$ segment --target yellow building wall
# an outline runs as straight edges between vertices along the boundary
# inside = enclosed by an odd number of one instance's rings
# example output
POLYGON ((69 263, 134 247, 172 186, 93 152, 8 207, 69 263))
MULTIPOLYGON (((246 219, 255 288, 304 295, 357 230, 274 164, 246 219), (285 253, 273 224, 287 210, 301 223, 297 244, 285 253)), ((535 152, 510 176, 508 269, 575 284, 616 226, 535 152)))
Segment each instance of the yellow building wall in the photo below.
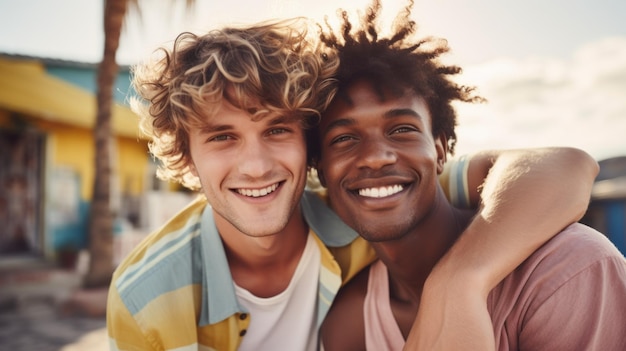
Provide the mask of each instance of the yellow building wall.
POLYGON ((149 168, 150 157, 146 141, 142 140, 126 138, 117 138, 117 149, 119 150, 117 163, 119 171, 120 181, 120 189, 125 194, 134 195, 138 195, 147 190, 146 179, 150 178, 151 174, 148 174, 149 168))
POLYGON ((91 134, 84 130, 65 126, 61 129, 53 126, 46 128, 47 137, 48 168, 65 167, 69 168, 77 172, 81 181, 80 195, 82 200, 86 200, 91 199, 94 173, 93 166, 94 148, 91 139, 91 134))
MULTIPOLYGON (((49 167, 68 167, 74 170, 79 174, 81 181, 81 199, 88 201, 92 198, 94 177, 95 155, 93 136, 90 130, 40 121, 38 127, 47 134, 48 140, 47 144, 49 167)), ((126 194, 137 195, 143 192, 145 179, 148 169, 149 158, 146 141, 122 137, 116 137, 114 149, 111 155, 114 166, 113 174, 118 176, 117 183, 121 192, 126 194)))

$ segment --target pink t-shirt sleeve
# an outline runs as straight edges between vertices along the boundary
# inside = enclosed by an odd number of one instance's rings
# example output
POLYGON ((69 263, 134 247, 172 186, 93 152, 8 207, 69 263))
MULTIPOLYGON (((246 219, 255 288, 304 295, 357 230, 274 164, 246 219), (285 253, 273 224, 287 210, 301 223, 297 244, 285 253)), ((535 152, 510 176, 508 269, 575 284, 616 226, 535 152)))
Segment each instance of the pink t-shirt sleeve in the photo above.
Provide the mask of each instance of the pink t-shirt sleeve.
POLYGON ((519 339, 520 350, 626 350, 626 273, 623 262, 619 263, 619 258, 613 257, 608 257, 594 263, 574 276, 559 287, 542 303, 538 304, 534 310, 530 310, 525 318, 519 339))
POLYGON ((538 250, 491 292, 488 301, 488 307, 491 313, 498 350, 626 350, 626 259, 605 236, 590 228, 580 224, 572 224, 538 250))

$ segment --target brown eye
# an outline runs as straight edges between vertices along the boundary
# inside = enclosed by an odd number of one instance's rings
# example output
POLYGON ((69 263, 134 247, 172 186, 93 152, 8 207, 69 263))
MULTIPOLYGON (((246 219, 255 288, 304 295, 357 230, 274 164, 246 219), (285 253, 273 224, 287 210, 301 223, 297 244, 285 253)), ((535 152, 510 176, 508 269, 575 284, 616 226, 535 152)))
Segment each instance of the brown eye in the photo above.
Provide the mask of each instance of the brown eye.
POLYGON ((408 133, 413 132, 417 132, 420 130, 416 128, 408 126, 402 126, 392 130, 391 134, 408 133))
POLYGON ((340 136, 333 138, 330 143, 331 145, 347 141, 354 139, 354 138, 349 135, 340 135, 340 136))

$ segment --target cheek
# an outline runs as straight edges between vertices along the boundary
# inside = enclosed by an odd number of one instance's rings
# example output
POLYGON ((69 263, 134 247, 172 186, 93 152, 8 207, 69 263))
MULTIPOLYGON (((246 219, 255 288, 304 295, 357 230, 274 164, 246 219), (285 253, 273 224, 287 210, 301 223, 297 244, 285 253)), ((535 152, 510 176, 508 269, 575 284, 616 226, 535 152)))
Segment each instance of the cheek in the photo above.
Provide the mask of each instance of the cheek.
POLYGON ((320 164, 320 168, 323 174, 324 180, 327 188, 331 188, 338 185, 343 174, 350 169, 345 167, 350 167, 351 162, 337 158, 323 158, 320 164))
POLYGON ((207 153, 197 152, 192 154, 192 158, 189 164, 190 173, 199 178, 203 185, 203 187, 210 187, 221 182, 232 169, 235 166, 233 157, 223 157, 218 153, 207 153))
POLYGON ((438 171, 440 162, 436 151, 429 148, 427 149, 423 149, 417 150, 413 153, 405 153, 402 157, 405 161, 407 165, 411 165, 410 167, 415 169, 423 175, 421 176, 426 176, 431 174, 436 177, 440 173, 438 171))
POLYGON ((203 161, 206 159, 201 156, 201 150, 198 146, 193 143, 193 140, 190 140, 188 156, 188 165, 191 173, 198 177, 202 174, 202 170, 204 166, 203 161))
POLYGON ((291 172, 299 175, 306 174, 307 168, 307 160, 306 145, 303 143, 295 142, 287 144, 278 145, 271 150, 267 151, 271 153, 271 157, 276 164, 290 170, 291 172))

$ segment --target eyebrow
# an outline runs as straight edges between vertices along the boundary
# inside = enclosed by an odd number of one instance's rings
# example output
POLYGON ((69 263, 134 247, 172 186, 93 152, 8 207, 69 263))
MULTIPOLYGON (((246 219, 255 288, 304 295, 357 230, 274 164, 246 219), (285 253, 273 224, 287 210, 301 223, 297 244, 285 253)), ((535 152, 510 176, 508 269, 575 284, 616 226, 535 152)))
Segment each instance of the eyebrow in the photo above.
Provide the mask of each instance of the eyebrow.
POLYGON ((326 134, 333 130, 333 129, 341 127, 346 126, 354 125, 356 122, 354 118, 350 117, 346 117, 335 120, 328 125, 323 132, 326 134))
MULTIPOLYGON (((200 127, 199 130, 201 134, 206 134, 218 132, 222 132, 234 129, 234 124, 221 124, 217 125, 217 124, 206 123, 206 124, 200 127)), ((285 123, 297 122, 297 118, 283 115, 279 115, 270 119, 268 123, 267 122, 268 126, 273 126, 285 123)))
POLYGON ((289 123, 298 122, 298 117, 283 115, 281 113, 281 115, 271 118, 267 125, 271 126, 285 123, 289 123))
POLYGON ((407 116, 405 115, 416 117, 414 118, 422 119, 423 117, 416 111, 412 109, 408 108, 403 108, 399 109, 394 109, 386 112, 383 116, 384 119, 388 119, 400 116, 407 116))
MULTIPOLYGON (((398 109, 394 109, 387 111, 383 114, 383 119, 387 120, 401 116, 411 116, 421 120, 423 117, 419 113, 412 109, 408 108, 400 108, 398 109)), ((325 128, 324 133, 325 134, 336 128, 353 125, 356 123, 356 119, 352 117, 345 117, 336 120, 332 122, 325 128)))
POLYGON ((233 125, 229 124, 215 125, 210 124, 206 124, 200 127, 199 128, 199 133, 202 134, 208 134, 217 132, 221 132, 233 129, 233 125))

